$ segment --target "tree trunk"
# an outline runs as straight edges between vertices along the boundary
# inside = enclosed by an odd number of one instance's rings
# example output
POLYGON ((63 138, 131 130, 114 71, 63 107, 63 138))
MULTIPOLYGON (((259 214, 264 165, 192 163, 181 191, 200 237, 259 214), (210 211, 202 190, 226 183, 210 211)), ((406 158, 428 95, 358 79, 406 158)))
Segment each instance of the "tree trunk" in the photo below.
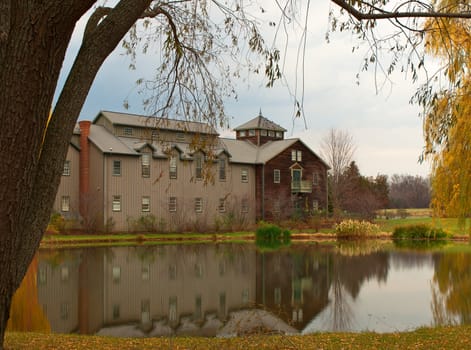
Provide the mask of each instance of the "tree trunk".
POLYGON ((75 23, 94 1, 88 0, 75 5, 73 0, 48 1, 45 5, 33 0, 20 2, 14 1, 1 2, 8 12, 2 14, 7 20, 2 23, 4 31, 0 41, 0 116, 1 120, 0 139, 0 183, 0 252, 0 348, 3 348, 3 338, 8 319, 12 297, 22 280, 38 246, 47 223, 60 178, 60 166, 67 152, 67 142, 71 133, 59 136, 64 140, 62 149, 57 149, 56 154, 50 162, 47 171, 38 172, 41 161, 41 149, 55 88, 64 57, 75 23), (42 200, 38 202, 36 198, 41 192, 42 200), (39 179, 53 180, 45 182, 39 179))
POLYGON ((2 11, 2 22, 0 26, 0 160, 0 228, 0 349, 3 349, 3 341, 13 294, 19 286, 38 247, 47 224, 60 180, 61 171, 74 126, 95 76, 103 62, 149 5, 152 0, 122 0, 92 32, 85 40, 50 119, 48 119, 59 74, 72 32, 78 20, 97 0, 50 0, 41 3, 36 0, 8 1, 1 0, 0 7, 2 11))

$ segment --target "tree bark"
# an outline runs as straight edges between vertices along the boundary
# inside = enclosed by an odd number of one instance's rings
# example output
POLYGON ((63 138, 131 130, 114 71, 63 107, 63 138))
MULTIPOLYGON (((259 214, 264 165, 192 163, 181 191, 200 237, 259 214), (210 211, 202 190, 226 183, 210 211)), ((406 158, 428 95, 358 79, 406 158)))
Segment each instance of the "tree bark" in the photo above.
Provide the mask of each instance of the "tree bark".
POLYGON ((76 23, 81 16, 94 4, 96 0, 50 0, 46 2, 34 0, 1 0, 0 8, 8 9, 9 13, 1 14, 9 21, 2 21, 0 44, 0 160, 0 228, 0 349, 3 349, 4 332, 7 324, 12 296, 20 284, 37 249, 47 224, 60 180, 61 172, 73 129, 94 78, 103 62, 150 4, 152 0, 122 0, 85 38, 79 53, 50 119, 48 119, 55 90, 67 47, 76 23))

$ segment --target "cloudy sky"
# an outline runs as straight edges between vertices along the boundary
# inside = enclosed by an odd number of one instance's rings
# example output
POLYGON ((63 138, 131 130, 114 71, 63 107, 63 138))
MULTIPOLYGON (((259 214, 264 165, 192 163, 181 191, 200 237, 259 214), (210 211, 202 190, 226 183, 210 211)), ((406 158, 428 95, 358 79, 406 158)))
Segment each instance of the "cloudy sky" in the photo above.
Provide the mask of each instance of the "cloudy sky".
MULTIPOLYGON (((423 146, 422 121, 418 116, 419 108, 408 103, 416 88, 405 75, 397 74, 391 77, 392 82, 376 92, 373 73, 361 73, 359 86, 356 76, 360 71, 364 50, 352 54, 352 46, 357 42, 348 34, 333 34, 329 44, 325 39, 328 23, 328 13, 330 4, 328 0, 317 0, 311 7, 306 45, 304 84, 304 110, 307 128, 303 119, 293 119, 293 101, 285 84, 279 84, 273 88, 265 88, 264 77, 250 76, 248 81, 237 83, 238 101, 228 100, 226 106, 231 128, 235 127, 258 115, 260 109, 263 115, 287 129, 287 137, 299 137, 319 154, 321 140, 331 128, 347 130, 353 137, 356 147, 355 159, 362 174, 372 176, 379 174, 406 174, 426 176, 430 171, 427 165, 417 163, 423 146)), ((93 119, 100 110, 125 111, 123 101, 129 98, 130 106, 128 113, 144 113, 135 85, 136 80, 152 72, 151 57, 138 58, 138 70, 129 71, 129 59, 119 47, 106 61, 98 74, 80 115, 80 119, 93 119)), ((288 54, 285 69, 289 87, 293 92, 295 85, 295 56, 298 40, 293 40, 296 36, 292 35, 287 50, 288 54)), ((85 21, 81 21, 77 27, 63 69, 65 73, 69 67, 77 50, 85 21)), ((261 19, 272 20, 274 16, 268 8, 261 19)), ((221 134, 227 136, 233 135, 230 130, 220 130, 221 134)), ((266 23, 261 26, 269 34, 270 27, 266 23)))

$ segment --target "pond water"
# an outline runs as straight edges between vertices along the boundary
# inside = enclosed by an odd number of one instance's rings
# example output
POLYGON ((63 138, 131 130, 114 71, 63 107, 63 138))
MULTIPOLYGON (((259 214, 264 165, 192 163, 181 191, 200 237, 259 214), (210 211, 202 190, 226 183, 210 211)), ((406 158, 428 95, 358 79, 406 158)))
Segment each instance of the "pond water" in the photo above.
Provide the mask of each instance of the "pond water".
POLYGON ((359 244, 294 244, 276 251, 260 251, 252 244, 212 244, 172 245, 40 250, 32 264, 11 308, 12 328, 20 330, 49 330, 59 333, 73 333, 139 337, 184 335, 227 336, 257 332, 298 333, 304 334, 322 331, 366 331, 387 332, 411 330, 421 326, 470 323, 471 309, 471 250, 468 245, 437 247, 433 249, 396 248, 392 243, 370 241, 359 244))

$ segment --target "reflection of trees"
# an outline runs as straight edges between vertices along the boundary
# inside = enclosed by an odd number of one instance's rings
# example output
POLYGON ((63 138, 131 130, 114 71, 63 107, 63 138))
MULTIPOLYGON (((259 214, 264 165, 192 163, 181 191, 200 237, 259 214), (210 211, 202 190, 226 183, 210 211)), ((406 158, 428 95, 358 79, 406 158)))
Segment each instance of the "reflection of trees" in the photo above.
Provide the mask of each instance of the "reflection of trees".
POLYGON ((340 279, 340 275, 335 272, 336 269, 334 268, 334 275, 332 281, 330 293, 329 295, 331 299, 330 318, 332 331, 348 330, 351 324, 353 316, 350 303, 351 299, 342 283, 340 279))
POLYGON ((434 318, 434 323, 438 325, 458 323, 463 324, 467 324, 471 323, 471 301, 470 297, 471 289, 471 254, 467 253, 447 253, 449 254, 437 255, 434 256, 435 262, 435 270, 433 280, 431 285, 432 291, 432 310, 434 318))
POLYGON ((380 252, 367 255, 344 256, 340 254, 333 254, 331 273, 331 282, 329 296, 331 301, 330 310, 328 321, 330 324, 329 329, 336 331, 349 330, 352 323, 353 315, 351 305, 352 300, 356 299, 364 282, 376 276, 377 282, 386 281, 389 268, 389 264, 388 253, 380 252))
POLYGON ((37 284, 38 260, 37 255, 33 260, 19 288, 16 292, 13 298, 10 311, 10 317, 7 328, 10 331, 31 331, 50 332, 51 328, 42 308, 39 303, 38 299, 37 284))

